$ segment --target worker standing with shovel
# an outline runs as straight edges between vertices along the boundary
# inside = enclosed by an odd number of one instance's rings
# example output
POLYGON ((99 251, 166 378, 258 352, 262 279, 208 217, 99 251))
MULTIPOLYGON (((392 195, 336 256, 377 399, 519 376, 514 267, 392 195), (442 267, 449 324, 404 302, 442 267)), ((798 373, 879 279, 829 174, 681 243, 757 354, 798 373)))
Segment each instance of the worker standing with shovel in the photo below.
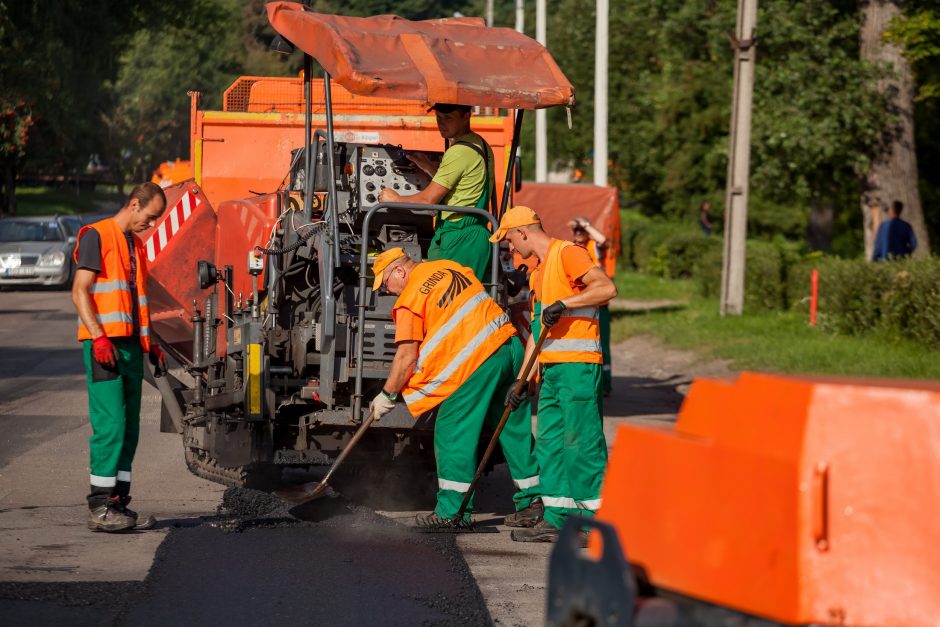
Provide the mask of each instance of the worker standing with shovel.
POLYGON ((514 207, 505 213, 491 241, 509 240, 511 247, 525 259, 536 257, 539 262, 531 281, 536 300, 533 333, 528 340, 527 357, 535 351, 534 337, 540 323, 549 331, 538 357, 542 375, 537 409, 536 454, 540 469, 544 519, 532 528, 513 531, 512 540, 528 542, 554 542, 568 514, 592 515, 600 507, 600 489, 606 465, 607 451, 600 405, 601 367, 603 363, 598 320, 600 306, 616 296, 616 288, 606 273, 595 265, 586 249, 571 242, 553 239, 543 230, 538 215, 529 207, 514 207))
MULTIPOLYGON (((414 262, 398 247, 383 252, 374 260, 374 291, 382 287, 388 292, 399 296, 393 309, 398 349, 383 389, 370 404, 370 412, 377 421, 393 410, 400 393, 413 416, 438 408, 434 437, 438 479, 437 505, 433 513, 418 516, 418 525, 427 529, 469 524, 469 513, 455 520, 476 471, 476 453, 483 426, 500 419, 510 387, 516 379, 513 342, 518 342, 515 331, 507 315, 485 291, 471 269, 449 260, 414 262)), ((526 524, 536 524, 538 512, 532 504, 539 494, 539 475, 533 452, 530 411, 523 407, 512 414, 499 439, 517 490, 514 500, 518 512, 512 518, 526 524)))

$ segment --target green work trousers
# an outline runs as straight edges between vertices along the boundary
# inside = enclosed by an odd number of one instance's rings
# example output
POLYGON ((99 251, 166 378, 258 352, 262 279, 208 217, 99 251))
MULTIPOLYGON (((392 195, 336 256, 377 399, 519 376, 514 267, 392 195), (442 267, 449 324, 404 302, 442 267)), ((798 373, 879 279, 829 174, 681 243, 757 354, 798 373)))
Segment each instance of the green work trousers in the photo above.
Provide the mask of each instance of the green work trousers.
POLYGON ((124 484, 124 490, 129 489, 130 473, 138 442, 143 372, 143 351, 137 338, 111 338, 118 352, 117 366, 112 369, 101 366, 94 360, 91 340, 84 340, 83 346, 88 388, 89 410, 92 433, 90 440, 90 468, 92 488, 115 488, 117 483, 124 484))
MULTIPOLYGON (((451 519, 456 516, 465 495, 469 489, 478 464, 478 445, 484 425, 495 429, 505 408, 505 394, 516 378, 515 363, 521 362, 522 347, 515 336, 500 347, 449 397, 441 405, 436 419, 434 438, 438 483, 436 514, 442 518, 451 519)), ((534 498, 540 495, 539 474, 533 450, 534 443, 531 426, 531 409, 527 402, 511 413, 499 440, 516 488, 514 502, 517 510, 528 506, 534 498)), ((472 500, 465 516, 469 518, 472 500)))
POLYGON ((568 514, 593 515, 600 505, 600 492, 607 461, 607 448, 604 434, 600 404, 601 365, 582 363, 544 364, 538 404, 536 435, 536 455, 540 470, 540 480, 546 522, 559 529, 568 514))
POLYGON ((602 381, 601 390, 604 396, 608 395, 612 390, 612 368, 610 342, 611 332, 611 318, 608 304, 600 307, 599 316, 599 327, 603 359, 602 374, 602 381))
POLYGON ((488 239, 491 234, 484 224, 483 220, 475 216, 466 216, 456 220, 439 220, 428 251, 428 260, 448 259, 470 268, 482 283, 489 282, 492 252, 491 244, 488 239))

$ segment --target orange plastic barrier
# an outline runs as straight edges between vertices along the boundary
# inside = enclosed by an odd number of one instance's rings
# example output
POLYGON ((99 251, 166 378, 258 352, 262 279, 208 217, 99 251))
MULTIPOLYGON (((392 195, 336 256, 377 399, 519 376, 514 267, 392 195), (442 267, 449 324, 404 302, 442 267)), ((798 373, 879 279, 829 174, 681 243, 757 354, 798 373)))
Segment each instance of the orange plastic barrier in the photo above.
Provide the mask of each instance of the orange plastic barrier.
POLYGON ((726 607, 788 623, 871 625, 936 625, 940 619, 940 383, 807 379, 744 373, 735 381, 695 380, 673 430, 624 425, 618 430, 605 482, 599 518, 614 524, 630 560, 643 569, 654 585, 726 607))

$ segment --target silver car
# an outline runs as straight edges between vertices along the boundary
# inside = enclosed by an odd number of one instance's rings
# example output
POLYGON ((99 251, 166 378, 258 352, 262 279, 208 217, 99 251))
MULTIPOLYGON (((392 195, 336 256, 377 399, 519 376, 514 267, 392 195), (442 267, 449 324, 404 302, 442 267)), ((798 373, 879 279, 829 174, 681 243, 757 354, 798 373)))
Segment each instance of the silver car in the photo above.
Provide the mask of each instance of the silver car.
POLYGON ((73 253, 82 221, 78 216, 48 216, 44 217, 12 217, 0 219, 0 287, 23 285, 70 286, 74 270, 73 253))

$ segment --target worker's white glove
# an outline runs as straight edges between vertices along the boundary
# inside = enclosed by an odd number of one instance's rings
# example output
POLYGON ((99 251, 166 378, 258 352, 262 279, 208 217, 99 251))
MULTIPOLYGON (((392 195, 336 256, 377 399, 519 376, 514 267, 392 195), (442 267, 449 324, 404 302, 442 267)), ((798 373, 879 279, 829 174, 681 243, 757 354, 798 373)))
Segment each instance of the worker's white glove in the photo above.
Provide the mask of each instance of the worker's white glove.
POLYGON ((392 397, 386 394, 383 389, 371 402, 369 408, 375 419, 377 421, 392 411, 396 405, 396 400, 392 397))

